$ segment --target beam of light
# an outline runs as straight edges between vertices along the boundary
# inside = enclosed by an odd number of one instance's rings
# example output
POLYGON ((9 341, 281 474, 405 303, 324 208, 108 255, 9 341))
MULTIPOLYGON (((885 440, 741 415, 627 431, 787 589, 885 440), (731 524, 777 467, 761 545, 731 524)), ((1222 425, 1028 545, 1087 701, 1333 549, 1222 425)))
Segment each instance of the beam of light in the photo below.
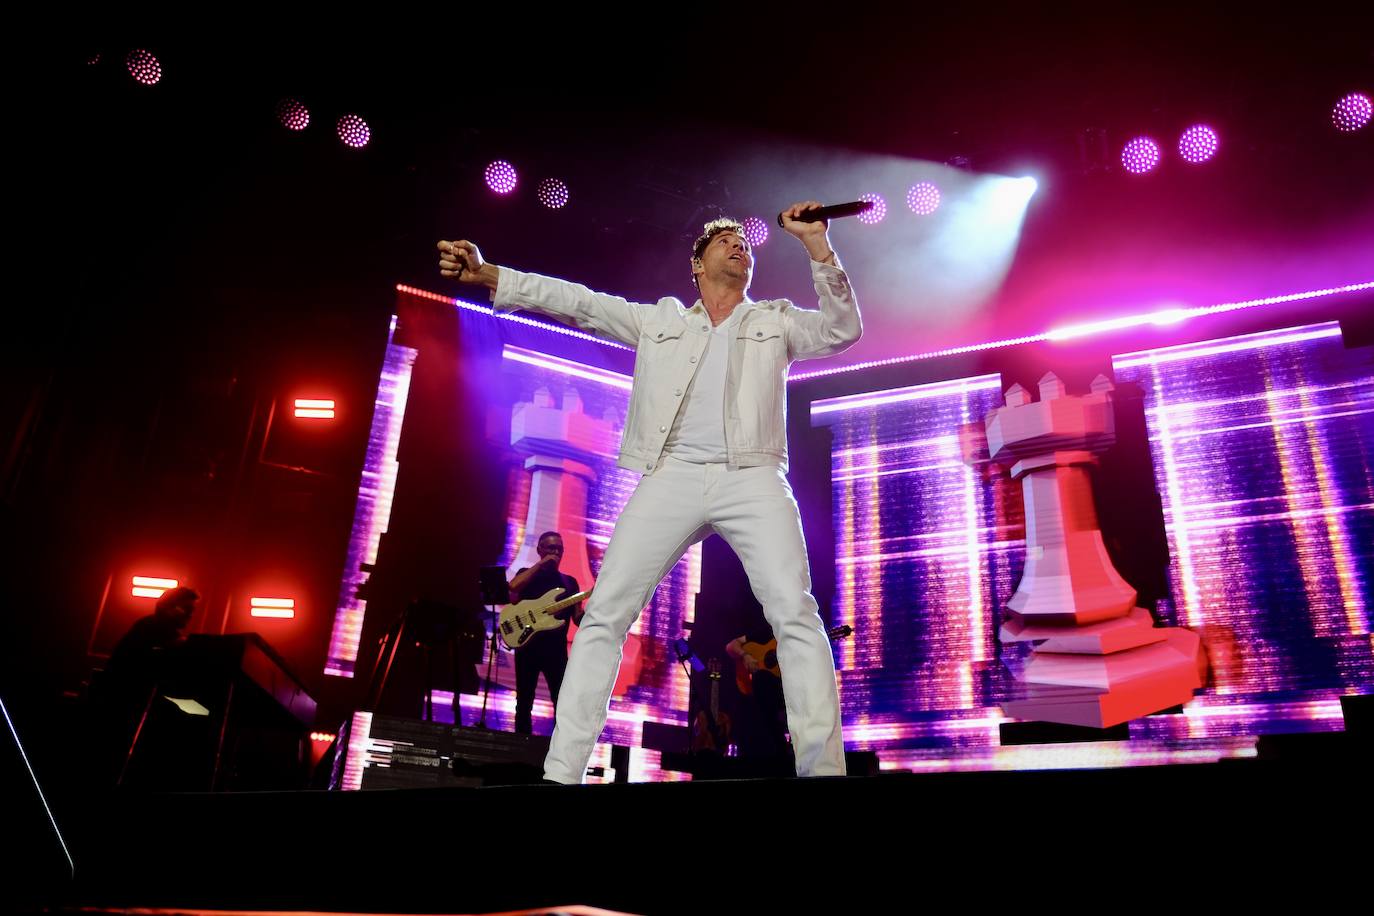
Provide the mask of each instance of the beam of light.
POLYGON ((985 194, 984 206, 990 222, 1019 225, 1022 221, 1029 202, 1038 189, 1038 181, 1034 178, 1029 176, 1014 179, 1002 178, 991 180, 985 194))
POLYGON ((948 397, 953 394, 1000 388, 1000 375, 990 375, 981 377, 934 383, 813 401, 811 405, 812 417, 836 412, 864 409, 904 402, 948 397))
POLYGON ((3 716, 8 727, 15 745, 18 750, 52 828, 67 860, 71 874, 75 876, 75 866, 74 861, 55 818, 35 774, 25 751, 17 730, 2 699, 0 699, 0 712, 3 716))
POLYGON ((1146 325, 1165 326, 1177 324, 1193 315, 1187 308, 1174 306, 1152 312, 1066 326, 1053 329, 1045 333, 1045 339, 1051 341, 1059 341, 1094 335, 1127 328, 1146 325))
POLYGON ((808 372, 793 373, 789 375, 789 382, 799 381, 858 371, 875 367, 908 363, 985 350, 1003 348, 1044 341, 1047 335, 1039 334, 998 340, 916 353, 911 355, 874 360, 827 369, 808 372))
POLYGON ((1175 324, 1190 318, 1374 289, 1374 280, 1359 283, 1263 298, 1196 307, 1175 306, 1147 313, 1068 326, 1030 335, 959 346, 808 372, 792 372, 788 382, 805 380, 858 371, 870 368, 933 359, 991 349, 997 349, 1051 340, 1065 340, 1130 327, 1175 324))
POLYGON ((628 351, 632 348, 614 341, 610 341, 567 327, 547 324, 515 313, 495 312, 492 308, 471 303, 456 298, 435 293, 419 288, 397 283, 395 288, 399 292, 433 301, 448 303, 462 309, 535 328, 545 331, 628 351))
POLYGON ((1334 321, 1313 326, 1271 330, 1198 344, 1185 344, 1123 354, 1113 358, 1114 368, 1127 368, 1142 365, 1154 365, 1244 351, 1262 347, 1303 342, 1341 336, 1340 325, 1334 321))
POLYGON ((1264 298, 1197 307, 1175 306, 1151 312, 1062 327, 1045 332, 1045 340, 1062 340, 1147 324, 1162 325, 1174 324, 1190 318, 1219 314, 1239 310, 1318 298, 1363 290, 1374 289, 1374 281, 1360 283, 1264 298))
POLYGON ((632 386, 632 378, 619 373, 599 369, 580 363, 510 345, 505 345, 501 354, 504 359, 554 371, 563 375, 587 380, 629 391, 632 386))

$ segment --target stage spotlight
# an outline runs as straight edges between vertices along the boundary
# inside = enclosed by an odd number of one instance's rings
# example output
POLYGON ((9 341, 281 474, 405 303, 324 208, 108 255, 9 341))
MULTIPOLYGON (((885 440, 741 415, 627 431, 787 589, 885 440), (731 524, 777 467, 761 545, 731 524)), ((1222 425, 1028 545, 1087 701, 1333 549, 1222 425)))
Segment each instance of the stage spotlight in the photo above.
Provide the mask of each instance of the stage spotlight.
POLYGON ((497 160, 487 166, 484 177, 488 188, 497 194, 506 195, 512 193, 516 188, 518 180, 516 170, 510 163, 503 160, 497 160))
POLYGON ((767 240, 769 235, 768 224, 760 218, 750 216, 743 221, 744 235, 749 244, 753 249, 762 246, 767 240))
POLYGON ((1144 174, 1153 170, 1159 164, 1161 153, 1158 144, 1151 138, 1142 136, 1133 139, 1124 146, 1121 157, 1123 167, 1129 172, 1136 174, 1144 174))
POLYGON ((252 617, 289 619, 295 617, 295 600, 290 598, 270 597, 250 597, 250 613, 252 617))
POLYGON ((132 586, 131 593, 133 597, 159 599, 165 591, 178 587, 179 582, 175 579, 134 575, 132 579, 132 586))
POLYGON ((976 196, 969 199, 978 203, 987 227, 1019 226, 1024 220, 1027 208, 1038 187, 1037 180, 1029 176, 1017 178, 989 178, 976 196))
POLYGON ((295 131, 301 131, 307 128, 310 122, 310 116, 308 108, 301 102, 293 98, 286 98, 279 101, 276 112, 278 120, 285 128, 295 131))
POLYGON ((909 188, 907 195, 907 203, 911 212, 920 215, 928 215, 933 213, 939 208, 941 201, 941 193, 935 184, 931 182, 920 182, 909 188))
POLYGON ((1219 145, 1219 135, 1210 126, 1199 124, 1186 129, 1180 137, 1178 148, 1180 157, 1189 163, 1198 164, 1211 160, 1216 155, 1219 145))
POLYGON ((161 64, 154 55, 146 50, 138 49, 130 52, 126 58, 126 65, 130 74, 136 81, 145 85, 153 85, 159 82, 162 76, 161 64))
POLYGON ((887 211, 887 206, 882 196, 875 193, 864 193, 859 199, 865 201, 870 201, 874 204, 873 208, 858 215, 859 222, 869 225, 875 225, 879 223, 885 218, 887 211))
POLYGON ((569 201, 570 196, 568 186, 562 181, 555 178, 545 178, 538 186, 537 195, 540 202, 545 206, 551 209, 558 209, 564 207, 569 201))
POLYGON ((336 125, 336 130, 339 138, 345 145, 355 148, 360 148, 366 146, 370 140, 370 129, 366 121, 360 116, 350 113, 339 118, 336 125))
POLYGON ((1369 97, 1359 92, 1352 92, 1338 101, 1332 111, 1332 123, 1340 132, 1352 132, 1360 129, 1369 124, 1374 107, 1369 97))
POLYGON ((336 403, 333 399, 315 399, 297 398, 294 402, 294 416, 298 418, 315 419, 334 419, 336 403))

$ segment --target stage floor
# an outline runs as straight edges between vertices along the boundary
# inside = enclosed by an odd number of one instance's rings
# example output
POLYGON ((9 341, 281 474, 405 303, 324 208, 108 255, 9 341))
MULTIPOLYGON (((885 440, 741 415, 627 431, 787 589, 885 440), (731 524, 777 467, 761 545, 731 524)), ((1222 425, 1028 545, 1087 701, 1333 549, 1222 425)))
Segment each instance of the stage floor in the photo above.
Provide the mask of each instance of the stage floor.
POLYGON ((1349 733, 1325 733, 1261 744, 1258 758, 1203 764, 1112 769, 908 774, 822 779, 736 780, 582 786, 492 786, 456 789, 178 794, 103 794, 54 800, 76 867, 76 880, 30 872, 29 890, 39 903, 102 913, 128 907, 391 913, 480 913, 557 906, 572 901, 629 913, 724 912, 902 912, 954 906, 1020 906, 1073 901, 1125 904, 1142 894, 1175 902, 1222 893, 1246 897, 1282 887, 1309 888, 1312 901, 1354 884, 1352 867, 1367 844, 1370 809, 1368 745, 1349 733))

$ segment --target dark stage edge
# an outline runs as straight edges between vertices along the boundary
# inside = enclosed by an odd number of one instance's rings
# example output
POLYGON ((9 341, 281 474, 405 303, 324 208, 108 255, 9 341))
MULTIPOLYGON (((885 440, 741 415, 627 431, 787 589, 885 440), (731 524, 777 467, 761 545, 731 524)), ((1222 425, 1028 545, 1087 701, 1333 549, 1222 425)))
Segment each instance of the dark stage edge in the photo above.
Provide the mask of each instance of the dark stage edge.
POLYGON ((942 774, 581 786, 519 786, 388 791, 106 795, 63 799, 57 808, 77 865, 77 879, 8 884, 6 909, 155 907, 372 912, 476 913, 577 903, 634 913, 799 913, 910 912, 930 908, 1042 905, 1073 901, 1123 904, 1144 894, 1159 904, 1276 899, 1298 893, 1311 905, 1348 896, 1362 881, 1354 865, 1369 836, 1371 765, 1367 744, 1327 740, 1268 759, 1126 769, 942 774))

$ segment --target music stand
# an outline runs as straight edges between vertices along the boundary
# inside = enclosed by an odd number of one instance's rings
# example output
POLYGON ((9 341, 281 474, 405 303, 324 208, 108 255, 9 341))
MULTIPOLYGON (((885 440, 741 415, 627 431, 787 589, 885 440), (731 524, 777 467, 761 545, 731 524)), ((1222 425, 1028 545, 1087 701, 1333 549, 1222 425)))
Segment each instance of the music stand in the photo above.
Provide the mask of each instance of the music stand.
POLYGON ((369 697, 370 708, 374 710, 378 707, 400 645, 406 639, 412 640, 422 651, 425 662, 424 720, 433 722, 434 650, 447 647, 450 653, 455 689, 455 721, 459 720, 457 694, 477 691, 476 667, 481 657, 480 643, 486 636, 479 612, 470 607, 464 608, 428 599, 417 599, 406 606, 398 619, 383 637, 369 697))
POLYGON ((506 568, 501 566, 484 566, 479 569, 479 585, 481 596, 481 603, 490 607, 491 619, 490 642, 488 646, 488 662, 480 716, 477 724, 478 728, 486 728, 486 716, 488 701, 492 684, 492 671, 497 650, 498 624, 497 606, 510 603, 509 584, 506 578, 506 568))

